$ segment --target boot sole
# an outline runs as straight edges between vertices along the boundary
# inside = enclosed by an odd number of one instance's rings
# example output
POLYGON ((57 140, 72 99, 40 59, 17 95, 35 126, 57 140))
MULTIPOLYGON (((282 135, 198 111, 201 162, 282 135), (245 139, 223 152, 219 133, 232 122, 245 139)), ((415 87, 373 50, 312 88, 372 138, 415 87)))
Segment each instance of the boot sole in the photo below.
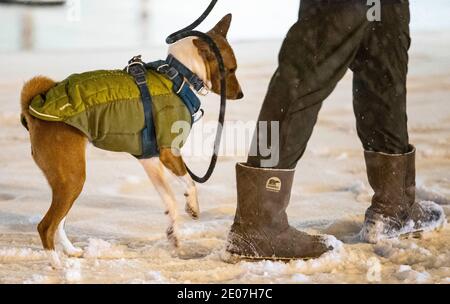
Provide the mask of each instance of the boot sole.
MULTIPOLYGON (((398 238, 403 239, 408 239, 412 238, 416 239, 420 239, 424 236, 422 235, 426 232, 423 230, 419 230, 417 231, 413 231, 406 233, 400 234, 398 237, 398 238)), ((436 229, 434 230, 428 232, 432 232, 437 230, 439 229, 436 229)))
POLYGON ((221 257, 224 262, 231 264, 235 264, 242 261, 257 262, 266 260, 283 262, 287 263, 293 260, 301 260, 305 261, 316 258, 314 257, 293 258, 273 257, 259 257, 242 255, 228 252, 226 252, 227 257, 223 256, 221 257))
POLYGON ((440 232, 445 226, 445 222, 443 222, 439 224, 439 225, 432 228, 426 229, 420 229, 398 234, 386 236, 382 238, 386 240, 393 239, 397 238, 402 240, 411 239, 421 239, 424 235, 425 234, 435 232, 440 232))
POLYGON ((404 239, 413 238, 418 239, 422 238, 424 234, 434 232, 439 232, 444 228, 445 224, 445 223, 440 224, 440 225, 430 229, 421 229, 401 234, 398 236, 400 239, 404 239))

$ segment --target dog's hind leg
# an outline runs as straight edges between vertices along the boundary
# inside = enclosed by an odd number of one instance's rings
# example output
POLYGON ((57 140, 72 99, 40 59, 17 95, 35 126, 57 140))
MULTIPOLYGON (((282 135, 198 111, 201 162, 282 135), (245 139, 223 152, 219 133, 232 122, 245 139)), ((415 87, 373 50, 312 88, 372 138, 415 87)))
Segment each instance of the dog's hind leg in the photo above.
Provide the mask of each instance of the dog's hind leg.
POLYGON ((199 208, 197 192, 196 186, 194 182, 188 173, 185 165, 183 160, 181 156, 177 156, 172 153, 171 149, 167 148, 163 148, 160 152, 160 159, 163 164, 172 172, 177 179, 182 185, 184 190, 184 195, 186 199, 185 211, 194 219, 198 219, 200 211, 199 208))
POLYGON ((176 200, 174 195, 164 175, 164 171, 162 165, 160 161, 157 157, 146 159, 141 159, 140 161, 146 172, 166 206, 166 213, 169 217, 170 221, 169 226, 166 232, 167 237, 174 247, 178 247, 179 243, 177 233, 177 228, 178 214, 176 206, 176 200))
POLYGON ((70 255, 79 255, 82 253, 80 249, 76 249, 69 241, 63 229, 66 215, 81 192, 85 181, 85 154, 86 138, 77 130, 63 123, 49 122, 35 120, 30 131, 33 158, 45 175, 52 190, 52 202, 50 207, 46 214, 38 226, 38 229, 44 249, 48 251, 51 259, 52 266, 59 269, 60 265, 59 258, 55 251, 55 234, 57 230, 65 252, 70 255))

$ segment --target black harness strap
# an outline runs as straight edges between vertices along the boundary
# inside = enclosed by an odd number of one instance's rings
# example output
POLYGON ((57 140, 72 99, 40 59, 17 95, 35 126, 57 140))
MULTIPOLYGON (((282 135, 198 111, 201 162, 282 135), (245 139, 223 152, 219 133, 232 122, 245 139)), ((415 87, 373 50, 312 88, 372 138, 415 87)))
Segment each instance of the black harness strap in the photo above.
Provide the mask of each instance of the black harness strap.
POLYGON ((129 62, 126 69, 129 74, 133 76, 136 83, 140 91, 144 111, 145 123, 145 127, 142 132, 142 155, 137 158, 147 158, 159 155, 155 129, 153 121, 152 108, 152 98, 149 89, 147 85, 146 74, 146 70, 144 64, 141 59, 141 55, 133 57, 129 62))

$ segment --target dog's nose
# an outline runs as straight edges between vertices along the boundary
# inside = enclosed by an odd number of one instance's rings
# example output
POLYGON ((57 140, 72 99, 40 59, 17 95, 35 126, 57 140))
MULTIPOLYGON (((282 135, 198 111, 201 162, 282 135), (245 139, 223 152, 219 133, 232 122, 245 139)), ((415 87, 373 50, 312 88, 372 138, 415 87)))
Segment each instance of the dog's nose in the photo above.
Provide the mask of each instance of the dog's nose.
POLYGON ((237 99, 240 99, 244 97, 244 95, 242 91, 240 91, 237 96, 237 99))

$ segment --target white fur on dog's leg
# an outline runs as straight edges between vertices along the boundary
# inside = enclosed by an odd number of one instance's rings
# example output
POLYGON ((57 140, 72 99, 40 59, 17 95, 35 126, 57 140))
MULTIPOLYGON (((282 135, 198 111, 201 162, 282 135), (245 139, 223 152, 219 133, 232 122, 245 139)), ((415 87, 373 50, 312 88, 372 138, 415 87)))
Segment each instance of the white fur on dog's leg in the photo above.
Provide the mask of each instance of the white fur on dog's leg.
POLYGON ((57 252, 54 250, 46 250, 47 255, 50 261, 51 266, 55 269, 57 270, 62 269, 62 265, 59 257, 57 252))
POLYGON ((83 250, 80 248, 75 247, 68 238, 65 232, 64 227, 66 218, 64 218, 60 223, 58 227, 57 233, 61 244, 63 247, 64 253, 71 257, 81 257, 83 254, 83 250))
POLYGON ((159 158, 154 157, 154 158, 140 160, 148 176, 154 185, 157 191, 164 202, 166 206, 166 213, 169 217, 169 226, 166 232, 166 234, 169 240, 174 247, 177 247, 179 243, 177 233, 177 229, 178 213, 176 207, 176 202, 175 197, 170 187, 165 178, 164 171, 159 158))
POLYGON ((183 184, 185 191, 186 202, 185 211, 194 219, 198 219, 200 213, 198 199, 197 191, 196 186, 189 174, 187 174, 181 177, 178 177, 179 181, 183 184))

